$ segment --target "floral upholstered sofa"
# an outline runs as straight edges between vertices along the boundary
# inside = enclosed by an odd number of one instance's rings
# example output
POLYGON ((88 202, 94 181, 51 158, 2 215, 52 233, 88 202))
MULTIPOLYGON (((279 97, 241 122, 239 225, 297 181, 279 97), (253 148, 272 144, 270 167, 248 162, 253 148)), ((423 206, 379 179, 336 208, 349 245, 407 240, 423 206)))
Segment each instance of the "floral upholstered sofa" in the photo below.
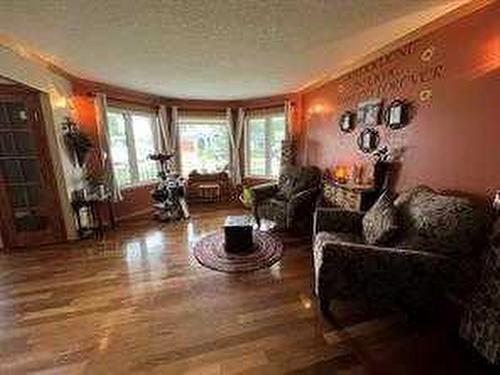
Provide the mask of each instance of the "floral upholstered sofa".
POLYGON ((487 211, 478 207, 469 200, 461 197, 442 195, 427 187, 419 186, 401 193, 395 200, 385 192, 366 214, 344 210, 321 208, 315 214, 314 266, 315 270, 315 287, 323 312, 329 314, 330 299, 360 299, 378 306, 388 306, 405 309, 413 312, 432 308, 432 301, 446 290, 459 290, 464 284, 473 285, 470 279, 477 275, 482 251, 487 245, 491 218, 487 211))
POLYGON ((468 302, 460 324, 460 336, 468 342, 485 358, 493 365, 500 365, 500 243, 495 245, 487 252, 484 267, 481 273, 481 278, 468 302))

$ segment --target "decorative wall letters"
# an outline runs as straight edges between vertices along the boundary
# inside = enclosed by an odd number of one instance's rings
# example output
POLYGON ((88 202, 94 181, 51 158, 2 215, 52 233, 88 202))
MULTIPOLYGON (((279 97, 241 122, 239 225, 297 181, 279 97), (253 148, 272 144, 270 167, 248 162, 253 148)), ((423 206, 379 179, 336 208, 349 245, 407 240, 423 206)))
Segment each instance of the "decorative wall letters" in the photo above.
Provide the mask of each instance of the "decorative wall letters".
POLYGON ((340 78, 340 82, 338 90, 339 98, 339 103, 346 105, 376 97, 391 97, 398 96, 407 89, 421 85, 427 85, 436 80, 441 79, 444 75, 445 68, 443 62, 431 62, 435 60, 436 52, 435 48, 431 46, 424 49, 417 47, 417 42, 413 42, 346 75, 340 78), (412 64, 406 63, 402 60, 411 60, 412 64), (414 56, 418 50, 418 55, 414 56))

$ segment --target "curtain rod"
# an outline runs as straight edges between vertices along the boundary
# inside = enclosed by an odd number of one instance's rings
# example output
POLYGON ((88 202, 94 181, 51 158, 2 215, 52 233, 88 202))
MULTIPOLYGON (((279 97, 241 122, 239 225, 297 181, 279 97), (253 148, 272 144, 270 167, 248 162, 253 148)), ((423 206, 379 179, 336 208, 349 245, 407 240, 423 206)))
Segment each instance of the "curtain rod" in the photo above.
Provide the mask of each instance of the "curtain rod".
POLYGON ((162 99, 152 96, 151 97, 135 98, 131 95, 126 93, 115 93, 104 90, 90 90, 86 92, 88 96, 94 96, 99 93, 104 93, 109 100, 118 102, 147 106, 151 108, 157 108, 161 105, 164 105, 168 107, 177 107, 181 110, 201 111, 214 110, 224 110, 228 107, 235 110, 242 108, 250 110, 261 110, 277 108, 284 106, 288 98, 284 98, 261 102, 252 103, 252 99, 247 102, 243 101, 230 101, 218 103, 209 100, 205 101, 180 100, 162 99))

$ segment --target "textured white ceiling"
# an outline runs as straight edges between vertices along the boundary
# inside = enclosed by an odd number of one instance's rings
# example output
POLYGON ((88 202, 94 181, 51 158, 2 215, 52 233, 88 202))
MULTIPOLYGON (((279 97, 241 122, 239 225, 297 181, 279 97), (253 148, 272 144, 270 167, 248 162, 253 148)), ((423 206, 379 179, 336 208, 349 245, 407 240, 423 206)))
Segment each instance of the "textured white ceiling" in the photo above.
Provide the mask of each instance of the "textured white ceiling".
POLYGON ((338 73, 345 66, 467 2, 466 0, 216 0, 0 0, 0 32, 41 53, 66 70, 80 77, 169 97, 212 99, 241 99, 289 93, 326 76, 338 73))

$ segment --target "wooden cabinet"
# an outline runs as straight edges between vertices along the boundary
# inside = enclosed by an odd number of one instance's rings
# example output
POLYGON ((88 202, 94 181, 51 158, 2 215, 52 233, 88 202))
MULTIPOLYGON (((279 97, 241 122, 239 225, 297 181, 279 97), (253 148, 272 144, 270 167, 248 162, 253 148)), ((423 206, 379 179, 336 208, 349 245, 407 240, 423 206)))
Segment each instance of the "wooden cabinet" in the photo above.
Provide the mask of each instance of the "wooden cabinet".
POLYGON ((330 173, 326 170, 322 178, 322 193, 318 204, 322 206, 330 206, 348 210, 366 212, 374 204, 382 192, 390 186, 391 180, 391 175, 393 174, 394 166, 392 162, 379 162, 374 165, 372 184, 368 185, 361 185, 350 183, 344 184, 334 181, 330 173))
POLYGON ((379 194, 379 190, 371 186, 340 184, 329 180, 324 180, 322 188, 322 198, 323 202, 322 204, 348 210, 357 211, 367 211, 373 204, 376 200, 379 194))
POLYGON ((5 247, 14 247, 35 245, 60 241, 65 237, 64 228, 58 195, 46 137, 40 102, 40 97, 38 92, 22 87, 11 85, 0 85, 0 218, 2 239, 5 247))

